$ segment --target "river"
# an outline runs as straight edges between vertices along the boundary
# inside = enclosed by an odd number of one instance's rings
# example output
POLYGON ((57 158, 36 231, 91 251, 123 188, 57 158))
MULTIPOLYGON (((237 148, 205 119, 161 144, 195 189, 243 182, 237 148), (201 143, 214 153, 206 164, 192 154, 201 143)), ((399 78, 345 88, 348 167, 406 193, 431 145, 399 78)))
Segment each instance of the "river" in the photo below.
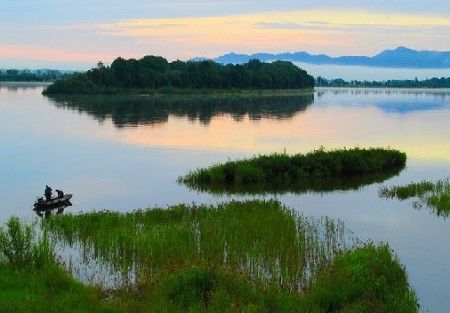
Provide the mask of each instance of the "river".
POLYGON ((2 225, 12 214, 27 219, 38 218, 31 209, 36 197, 43 194, 45 185, 74 194, 71 207, 66 208, 66 212, 77 213, 103 209, 121 211, 183 203, 214 203, 243 198, 274 198, 307 216, 329 216, 341 220, 361 239, 389 243, 407 269, 410 282, 420 298, 421 311, 444 312, 450 307, 450 221, 425 207, 417 209, 410 200, 401 201, 381 199, 378 195, 378 187, 430 180, 444 179, 450 176, 450 90, 348 89, 317 88, 314 93, 297 95, 250 97, 192 96, 186 97, 110 96, 47 97, 42 95, 43 84, 1 83, 0 88, 0 199, 0 221, 2 225), (190 170, 228 160, 275 152, 306 153, 322 146, 328 149, 362 147, 390 147, 406 152, 408 156, 407 167, 397 175, 380 182, 342 190, 322 192, 282 192, 255 195, 211 194, 191 190, 175 181, 190 170))

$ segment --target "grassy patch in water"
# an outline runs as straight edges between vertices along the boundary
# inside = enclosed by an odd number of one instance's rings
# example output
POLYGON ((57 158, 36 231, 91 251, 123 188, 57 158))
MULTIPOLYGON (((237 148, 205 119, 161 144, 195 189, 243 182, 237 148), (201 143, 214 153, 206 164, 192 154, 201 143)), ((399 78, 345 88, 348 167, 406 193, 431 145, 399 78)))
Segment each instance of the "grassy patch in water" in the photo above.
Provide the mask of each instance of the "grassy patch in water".
POLYGON ((117 312, 109 309, 107 305, 101 303, 102 293, 101 288, 87 287, 70 276, 55 260, 55 254, 48 241, 45 233, 37 235, 34 231, 32 226, 22 222, 16 217, 11 217, 4 227, 0 227, 0 312, 117 312))
MULTIPOLYGON (((43 266, 26 265, 15 267, 3 256, 0 263, 0 311, 13 312, 255 312, 417 312, 416 297, 408 285, 405 271, 387 245, 357 244, 346 232, 342 224, 328 219, 314 220, 305 218, 273 201, 227 202, 217 206, 193 206, 181 205, 163 209, 139 210, 130 213, 98 212, 75 216, 67 215, 52 216, 42 221, 43 232, 48 234, 50 246, 61 247, 65 245, 78 247, 84 261, 94 260, 111 264, 111 268, 135 274, 132 284, 118 285, 113 289, 101 284, 96 287, 85 286, 71 277, 50 257, 43 266)), ((32 233, 31 242, 42 243, 45 239, 32 233)))
POLYGON ((411 198, 417 198, 414 202, 414 207, 419 208, 425 205, 433 210, 435 214, 439 216, 448 217, 450 210, 450 178, 439 180, 434 182, 425 180, 417 183, 412 183, 401 186, 394 186, 390 187, 384 186, 379 189, 379 193, 380 197, 389 198, 396 198, 400 200, 403 200, 411 198))
POLYGON ((335 178, 352 178, 372 174, 397 172, 404 168, 406 161, 406 154, 392 149, 375 148, 367 149, 356 148, 326 151, 322 148, 306 154, 289 155, 285 153, 276 153, 269 155, 261 155, 246 159, 218 164, 205 168, 198 169, 190 172, 186 175, 178 178, 178 183, 183 183, 193 188, 202 189, 217 189, 220 185, 226 189, 238 186, 242 190, 246 185, 249 189, 256 185, 275 186, 285 186, 295 191, 296 187, 315 189, 320 180, 331 181, 335 178))
POLYGON ((287 209, 275 201, 255 201, 237 202, 233 201, 215 206, 178 205, 167 209, 138 210, 128 213, 106 212, 96 212, 77 216, 67 215, 55 216, 45 221, 45 226, 52 235, 54 241, 63 241, 70 245, 78 244, 85 255, 111 265, 111 271, 122 271, 126 278, 131 270, 136 282, 153 278, 160 273, 196 265, 221 266, 229 269, 242 271, 254 279, 278 281, 287 286, 306 287, 310 282, 312 272, 329 264, 338 250, 354 244, 353 238, 346 232, 343 224, 327 218, 317 219, 306 218, 287 209))
POLYGON ((178 272, 169 273, 156 283, 144 283, 132 292, 120 292, 115 295, 122 300, 118 304, 125 304, 124 311, 128 311, 132 308, 157 312, 162 306, 169 312, 324 312, 418 312, 416 295, 409 287, 404 270, 392 255, 389 246, 369 244, 338 255, 334 263, 318 272, 315 282, 310 288, 301 293, 294 289, 285 288, 274 282, 256 282, 242 273, 228 270, 221 267, 204 267, 194 266, 178 272))

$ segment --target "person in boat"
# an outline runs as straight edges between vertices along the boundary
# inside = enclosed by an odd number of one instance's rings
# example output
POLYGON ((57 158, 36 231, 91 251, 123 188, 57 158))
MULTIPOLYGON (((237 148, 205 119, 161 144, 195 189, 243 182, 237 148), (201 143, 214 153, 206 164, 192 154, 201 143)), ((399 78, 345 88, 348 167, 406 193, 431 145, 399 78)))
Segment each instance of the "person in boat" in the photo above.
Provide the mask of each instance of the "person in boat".
POLYGON ((46 201, 50 201, 52 196, 52 188, 47 185, 46 186, 44 194, 46 199, 46 201))
POLYGON ((58 198, 63 198, 64 196, 64 192, 61 190, 56 189, 55 191, 57 192, 58 198))

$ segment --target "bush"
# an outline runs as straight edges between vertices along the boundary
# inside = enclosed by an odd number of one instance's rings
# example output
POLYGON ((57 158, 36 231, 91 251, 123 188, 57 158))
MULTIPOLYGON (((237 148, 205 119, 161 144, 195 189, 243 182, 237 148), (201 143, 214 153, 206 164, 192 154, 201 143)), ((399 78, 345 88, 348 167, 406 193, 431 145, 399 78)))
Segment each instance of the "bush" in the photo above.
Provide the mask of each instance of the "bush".
POLYGON ((35 243, 33 236, 32 227, 28 225, 22 225, 18 217, 11 217, 6 225, 6 229, 0 227, 0 259, 3 259, 8 264, 15 268, 23 268, 29 266, 42 267, 51 260, 53 260, 53 253, 46 238, 45 233, 41 241, 35 243))
POLYGON ((17 217, 11 217, 6 225, 7 229, 0 228, 0 248, 2 255, 11 266, 22 268, 32 263, 33 256, 32 255, 32 232, 31 227, 27 225, 23 226, 17 217))

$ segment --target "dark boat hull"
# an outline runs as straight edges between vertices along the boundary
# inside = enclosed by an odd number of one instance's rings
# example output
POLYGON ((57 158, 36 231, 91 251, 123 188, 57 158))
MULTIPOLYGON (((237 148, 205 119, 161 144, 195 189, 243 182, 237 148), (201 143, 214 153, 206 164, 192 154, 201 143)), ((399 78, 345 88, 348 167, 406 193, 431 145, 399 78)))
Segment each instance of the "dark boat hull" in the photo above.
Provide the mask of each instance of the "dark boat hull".
POLYGON ((51 200, 47 201, 39 201, 39 200, 34 203, 34 209, 37 210, 47 210, 60 207, 65 205, 66 204, 71 203, 68 201, 72 198, 72 194, 66 194, 62 197, 56 198, 52 198, 51 200))

